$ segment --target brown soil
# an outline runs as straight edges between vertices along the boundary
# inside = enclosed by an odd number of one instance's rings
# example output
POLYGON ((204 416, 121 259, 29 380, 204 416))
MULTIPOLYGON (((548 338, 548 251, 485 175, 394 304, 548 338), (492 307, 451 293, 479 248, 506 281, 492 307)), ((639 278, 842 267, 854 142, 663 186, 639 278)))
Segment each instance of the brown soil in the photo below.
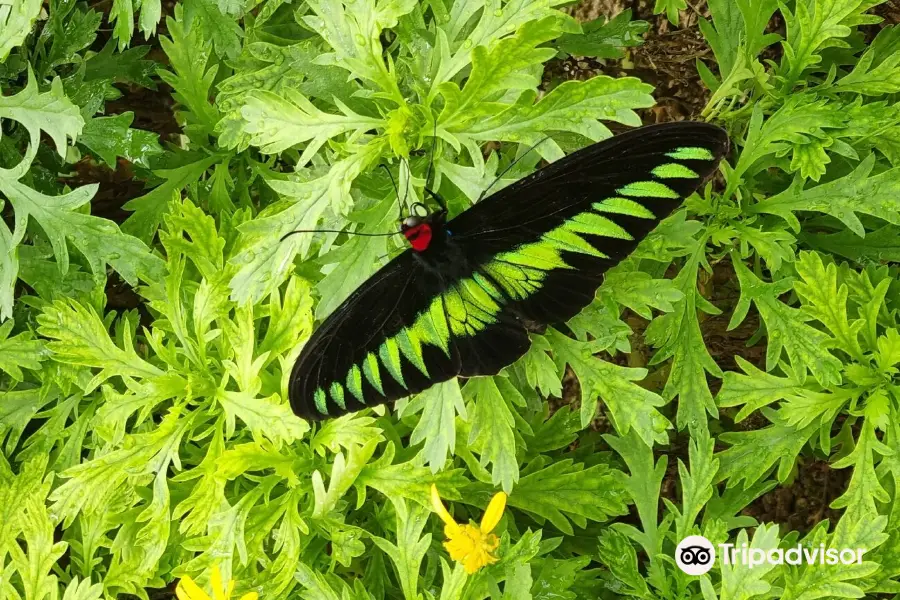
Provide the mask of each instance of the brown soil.
POLYGON ((832 528, 839 519, 843 511, 829 508, 830 504, 845 492, 853 469, 833 469, 827 461, 814 459, 801 459, 796 477, 790 485, 777 487, 759 498, 740 513, 754 518, 760 522, 774 522, 780 524, 782 534, 795 529, 803 534, 824 519, 828 519, 832 528))

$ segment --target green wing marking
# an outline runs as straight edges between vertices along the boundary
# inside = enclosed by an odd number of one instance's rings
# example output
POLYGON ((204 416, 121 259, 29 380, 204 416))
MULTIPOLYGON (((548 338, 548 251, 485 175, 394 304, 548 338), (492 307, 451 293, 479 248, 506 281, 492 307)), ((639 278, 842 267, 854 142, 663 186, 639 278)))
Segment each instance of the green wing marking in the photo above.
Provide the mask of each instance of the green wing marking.
POLYGON ((667 157, 684 160, 701 160, 710 161, 715 159, 715 157, 709 149, 702 147, 681 147, 665 154, 667 157))

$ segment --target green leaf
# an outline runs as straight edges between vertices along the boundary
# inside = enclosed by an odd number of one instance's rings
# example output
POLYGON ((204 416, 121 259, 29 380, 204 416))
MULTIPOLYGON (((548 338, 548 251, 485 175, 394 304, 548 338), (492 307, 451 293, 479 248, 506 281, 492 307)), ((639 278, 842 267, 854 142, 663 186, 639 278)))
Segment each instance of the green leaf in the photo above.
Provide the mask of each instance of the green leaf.
POLYGON ((502 6, 487 3, 482 0, 472 0, 455 3, 448 19, 443 23, 439 23, 439 38, 438 47, 441 59, 428 96, 433 97, 434 91, 444 82, 455 78, 472 61, 472 49, 481 46, 490 47, 498 40, 516 31, 530 21, 539 21, 550 16, 559 16, 554 7, 565 4, 566 0, 513 0, 502 6), (482 11, 477 23, 473 28, 465 28, 469 21, 478 11, 482 11))
POLYGON ((831 0, 824 2, 820 0, 798 0, 792 14, 784 10, 787 24, 787 40, 783 45, 784 59, 780 68, 780 74, 783 79, 783 91, 788 93, 801 78, 807 70, 813 69, 822 63, 822 51, 831 48, 846 48, 850 45, 843 39, 850 35, 852 27, 864 24, 876 23, 879 19, 873 15, 866 15, 865 11, 874 4, 868 0, 831 0))
POLYGON ((158 136, 151 132, 130 128, 134 116, 132 112, 126 112, 115 116, 90 118, 87 122, 78 141, 88 148, 103 160, 112 168, 116 169, 116 157, 121 157, 142 167, 149 168, 149 159, 153 156, 163 152, 158 142, 158 136))
MULTIPOLYGON (((159 75, 162 80, 174 88, 173 96, 176 102, 188 110, 179 113, 187 124, 186 130, 198 141, 203 139, 202 135, 211 134, 220 117, 219 113, 214 104, 210 102, 211 89, 218 70, 218 64, 214 63, 210 66, 211 47, 204 35, 205 29, 201 26, 191 28, 181 17, 181 5, 176 5, 175 18, 167 18, 166 22, 170 38, 160 37, 160 43, 168 58, 173 71, 159 70, 159 75)), ((203 3, 209 0, 196 0, 203 3)))
MULTIPOLYGON (((634 110, 653 106, 650 86, 632 78, 616 78, 598 76, 585 81, 567 81, 556 87, 537 102, 532 91, 522 93, 516 102, 498 113, 495 103, 483 103, 475 107, 466 115, 466 119, 446 128, 447 132, 463 142, 503 141, 535 144, 541 137, 540 132, 550 130, 577 133, 595 141, 610 137, 610 132, 599 120, 610 120, 632 126, 640 125, 640 121, 634 110)), ((561 153, 555 145, 543 144, 536 149, 543 157, 552 160, 561 158, 561 153)))
POLYGON ((743 406, 733 419, 735 423, 741 422, 753 412, 767 406, 772 403, 787 398, 800 391, 800 384, 794 377, 781 377, 770 374, 757 368, 741 356, 735 356, 735 361, 746 375, 731 371, 723 373, 723 385, 716 399, 720 407, 743 406))
POLYGON ((522 477, 515 488, 515 493, 508 497, 509 505, 531 513, 540 519, 546 519, 567 535, 573 535, 572 523, 583 529, 589 521, 602 522, 613 516, 626 514, 625 491, 620 483, 619 474, 603 463, 585 468, 584 464, 575 462, 570 459, 557 459, 546 467, 522 477))
POLYGON ((786 480, 802 447, 819 430, 816 423, 803 428, 798 428, 788 423, 780 414, 767 409, 762 409, 763 413, 773 424, 755 431, 731 432, 721 434, 718 439, 731 447, 715 455, 721 464, 716 481, 727 480, 730 487, 737 486, 743 481, 743 488, 748 488, 763 477, 778 462, 777 480, 782 482, 786 480))
POLYGON ((148 432, 129 435, 122 448, 111 451, 68 469, 61 475, 67 480, 54 490, 50 497, 52 511, 61 518, 66 528, 81 511, 89 513, 100 510, 108 502, 126 480, 139 474, 150 474, 167 467, 172 458, 172 452, 177 452, 181 440, 193 420, 190 416, 182 419, 179 409, 172 409, 157 428, 148 432))
POLYGON ((385 126, 384 119, 368 117, 356 113, 339 100, 335 100, 342 115, 323 112, 314 106, 306 97, 294 90, 287 90, 285 98, 269 91, 254 91, 247 96, 241 109, 241 115, 245 122, 244 131, 250 135, 250 143, 259 147, 261 152, 273 154, 302 143, 307 143, 303 153, 299 160, 298 167, 303 167, 329 139, 345 133, 358 136, 368 130, 385 126))
POLYGON ((685 10, 687 6, 686 0, 656 0, 653 11, 655 15, 665 12, 668 21, 676 26, 679 24, 679 11, 685 10))
POLYGON ((372 461, 362 469, 355 483, 358 496, 358 505, 363 505, 366 495, 366 487, 370 487, 382 493, 396 505, 406 499, 423 506, 427 504, 431 485, 436 483, 444 497, 452 499, 460 498, 458 490, 467 483, 460 469, 449 469, 435 476, 426 468, 420 465, 418 458, 410 461, 393 464, 395 451, 393 443, 389 442, 382 456, 377 461, 372 461))
MULTIPOLYGON (((786 573, 784 591, 780 597, 789 600, 810 600, 820 598, 860 598, 865 595, 864 588, 871 584, 866 579, 879 569, 879 564, 865 559, 861 564, 839 565, 818 564, 804 565, 795 571, 786 573)), ((881 545, 888 537, 883 532, 886 525, 887 517, 870 514, 862 519, 846 516, 842 517, 833 534, 829 536, 825 527, 818 527, 802 542, 805 546, 811 548, 824 546, 834 548, 864 549, 867 553, 881 545)))
MULTIPOLYGON (((349 240, 322 258, 324 278, 315 285, 320 300, 316 308, 316 318, 322 320, 330 314, 376 271, 383 258, 388 254, 387 236, 351 236, 349 240)), ((374 234, 381 234, 396 227, 396 197, 390 195, 373 208, 353 215, 364 223, 356 232, 374 234)))
MULTIPOLYGON (((776 568, 775 564, 764 562, 760 565, 749 566, 740 561, 736 564, 725 564, 725 561, 719 561, 722 578, 719 600, 748 600, 759 597, 767 597, 772 587, 766 579, 766 575, 776 568)), ((747 533, 745 529, 740 530, 734 544, 735 548, 749 547, 751 549, 759 549, 767 553, 779 546, 778 525, 767 526, 763 524, 756 529, 748 545, 747 533)))
POLYGON ((410 12, 415 5, 415 0, 395 0, 388 2, 377 2, 373 0, 360 0, 354 3, 343 0, 313 0, 308 4, 315 14, 302 17, 304 23, 313 31, 318 33, 330 45, 334 52, 323 56, 318 61, 346 68, 353 76, 372 83, 389 98, 401 106, 405 103, 399 90, 396 76, 384 62, 379 39, 383 29, 394 27, 400 17, 410 12))
POLYGON ((184 25, 186 29, 197 28, 207 34, 218 56, 233 59, 239 55, 241 50, 241 39, 244 34, 242 30, 230 15, 223 14, 219 4, 213 0, 187 0, 184 4, 184 25))
POLYGON ((608 528, 600 535, 598 553, 600 561, 608 568, 618 584, 624 586, 620 593, 641 598, 650 598, 652 595, 643 576, 638 569, 637 554, 629 538, 614 528, 608 528))
POLYGON ((863 264, 870 262, 900 262, 900 227, 889 224, 874 230, 866 232, 865 237, 861 237, 852 231, 847 229, 831 234, 826 234, 821 232, 809 233, 802 232, 799 237, 802 243, 819 251, 844 257, 863 264))
POLYGON ((743 149, 734 168, 734 172, 729 180, 725 196, 730 196, 736 189, 743 176, 756 174, 760 170, 769 166, 773 155, 781 156, 787 154, 795 144, 803 144, 815 139, 822 139, 826 137, 825 129, 843 128, 848 117, 841 109, 841 105, 824 99, 818 100, 810 94, 793 94, 772 116, 764 120, 761 105, 757 104, 753 108, 743 149))
POLYGON ((54 526, 43 499, 33 495, 24 501, 24 512, 21 522, 22 532, 27 552, 17 543, 7 545, 13 567, 19 572, 26 600, 53 600, 58 597, 58 586, 57 577, 52 572, 56 562, 64 555, 69 544, 65 542, 54 542, 54 526))
POLYGON ((891 501, 891 497, 879 481, 875 469, 875 453, 883 456, 892 455, 895 451, 878 440, 876 436, 874 419, 868 417, 864 422, 853 450, 833 463, 832 467, 838 469, 853 466, 853 472, 846 492, 830 504, 833 509, 845 508, 844 518, 853 519, 865 519, 877 514, 876 501, 883 503, 891 501))
MULTIPOLYGON (((50 91, 39 93, 37 81, 33 73, 29 70, 27 86, 18 93, 10 96, 0 95, 0 119, 12 119, 22 124, 29 131, 31 148, 29 152, 33 153, 37 151, 41 131, 45 132, 52 140, 60 157, 66 158, 67 137, 74 141, 81 132, 84 125, 84 121, 77 106, 68 99, 64 92, 62 82, 58 77, 52 80, 50 91)), ((25 162, 31 162, 28 157, 25 162)))
POLYGON ((152 282, 161 276, 163 261, 152 253, 142 241, 121 232, 114 223, 106 219, 91 216, 75 210, 90 201, 97 189, 96 184, 82 187, 61 196, 48 196, 23 184, 19 179, 22 165, 13 170, 0 169, 0 190, 9 200, 15 209, 16 223, 11 245, 17 245, 24 236, 29 217, 34 218, 49 239, 61 274, 65 275, 69 267, 69 255, 66 240, 70 240, 87 260, 97 280, 104 278, 106 265, 110 265, 130 284, 137 285, 139 279, 152 282))
POLYGON ((139 357, 133 348, 130 330, 125 329, 124 349, 117 346, 110 337, 104 324, 93 309, 73 301, 59 300, 45 308, 43 312, 38 318, 40 334, 52 340, 46 344, 52 355, 54 360, 69 364, 102 369, 86 385, 85 391, 90 391, 112 376, 146 378, 162 375, 162 371, 139 357))
POLYGON ((837 285, 837 267, 832 262, 825 267, 820 256, 812 252, 802 251, 796 264, 797 272, 803 281, 794 283, 794 288, 803 303, 802 309, 805 314, 823 324, 832 334, 835 346, 844 351, 857 361, 866 362, 859 342, 859 334, 864 324, 863 319, 856 319, 851 324, 847 314, 847 299, 849 291, 846 284, 837 285))
POLYGON ((748 207, 750 212, 777 215, 786 221, 796 232, 802 228, 795 212, 804 211, 824 213, 835 217, 860 238, 864 238, 867 232, 855 213, 861 213, 877 217, 894 225, 900 225, 900 169, 895 168, 870 177, 876 156, 870 154, 849 174, 824 184, 802 189, 802 180, 797 180, 785 191, 748 207))
POLYGON ((622 306, 629 308, 637 314, 648 320, 652 319, 651 307, 663 312, 672 312, 676 309, 673 304, 683 299, 685 295, 676 286, 672 279, 655 279, 648 273, 620 268, 614 268, 607 274, 597 296, 602 300, 607 298, 622 306))
POLYGON ((382 537, 374 537, 373 541, 392 560, 405 600, 416 600, 421 597, 418 593, 419 577, 422 562, 431 543, 431 534, 421 535, 428 521, 429 511, 424 507, 415 504, 411 509, 406 510, 406 503, 401 501, 394 504, 397 509, 396 520, 397 544, 392 543, 382 537))
POLYGON ((516 443, 514 433, 515 421, 510 403, 518 396, 518 392, 502 377, 483 377, 470 380, 464 388, 464 393, 471 405, 466 409, 472 416, 472 426, 469 438, 469 443, 473 450, 480 454, 482 466, 493 463, 492 474, 493 485, 501 485, 508 495, 519 480, 519 466, 516 456, 516 443))
POLYGON ((552 48, 537 48, 542 44, 559 36, 562 30, 561 14, 538 21, 528 22, 511 37, 500 39, 489 47, 481 46, 475 47, 472 52, 472 69, 462 89, 454 82, 450 81, 444 83, 438 88, 446 100, 438 121, 442 127, 450 129, 470 121, 467 115, 468 111, 475 110, 481 104, 493 100, 499 95, 509 92, 516 93, 537 87, 541 71, 535 72, 533 67, 545 62, 556 54, 552 48))
POLYGON ((646 369, 622 367, 593 357, 593 344, 575 341, 549 328, 546 336, 553 350, 553 358, 557 365, 560 379, 568 363, 578 377, 581 391, 581 423, 583 428, 592 421, 596 413, 598 399, 602 398, 609 409, 610 415, 617 432, 624 436, 633 428, 648 445, 668 442, 666 431, 672 425, 657 409, 666 403, 659 395, 641 387, 633 382, 643 380, 647 373, 646 369))
POLYGON ((277 449, 283 443, 289 444, 302 438, 309 429, 309 424, 296 416, 287 405, 278 401, 278 395, 263 398, 247 392, 220 391, 216 396, 216 400, 223 406, 227 420, 227 436, 232 436, 235 426, 235 417, 239 418, 250 428, 255 440, 260 441, 264 438, 272 441, 277 449))
POLYGON ((381 429, 373 426, 375 419, 356 413, 352 413, 344 416, 326 421, 313 437, 310 447, 312 451, 324 456, 326 448, 335 454, 342 448, 348 449, 355 445, 366 444, 373 439, 383 440, 381 429))
POLYGON ((602 437, 625 461, 630 475, 622 478, 624 487, 636 507, 642 528, 641 532, 631 525, 619 523, 614 526, 640 544, 652 561, 662 549, 663 538, 658 528, 660 485, 666 474, 667 456, 663 454, 655 463, 652 447, 643 442, 634 430, 626 436, 617 437, 607 434, 602 437))
POLYGON ((230 262, 239 269, 230 282, 233 300, 240 304, 248 300, 257 301, 269 294, 284 281, 293 266, 292 261, 298 254, 306 255, 316 236, 295 235, 283 240, 282 236, 297 229, 313 229, 330 207, 336 214, 344 211, 353 180, 369 165, 379 157, 382 146, 376 142, 357 147, 357 152, 333 164, 325 175, 303 182, 292 181, 268 180, 269 185, 278 192, 293 200, 292 204, 278 212, 273 209, 240 226, 241 237, 230 262))
POLYGON ((336 454, 332 469, 328 488, 326 490, 321 472, 317 470, 312 473, 312 485, 314 492, 314 501, 313 518, 322 519, 330 512, 336 509, 338 502, 351 487, 372 456, 378 443, 379 439, 372 439, 363 445, 353 445, 349 448, 346 460, 340 451, 336 454))
POLYGON ((24 368, 35 371, 41 369, 41 362, 45 356, 43 341, 33 339, 29 331, 22 332, 10 338, 9 335, 14 325, 14 320, 8 320, 0 326, 0 370, 5 371, 14 381, 22 381, 24 377, 21 369, 24 368))
POLYGON ((783 349, 787 352, 793 377, 801 384, 806 381, 807 372, 811 372, 817 381, 824 386, 839 384, 841 380, 841 362, 828 351, 834 345, 829 336, 807 324, 811 318, 805 311, 791 307, 779 300, 778 296, 790 289, 792 281, 788 278, 772 283, 764 283, 739 260, 732 260, 740 283, 741 297, 729 323, 729 330, 738 326, 745 318, 752 300, 767 328, 768 344, 766 355, 768 372, 774 369, 781 359, 783 349))
POLYGON ((559 50, 571 55, 610 59, 622 59, 625 55, 624 48, 640 46, 643 42, 643 36, 649 28, 650 23, 640 20, 632 21, 632 9, 626 9, 611 19, 600 17, 589 22, 582 24, 583 33, 577 34, 566 33, 558 37, 556 45, 559 50))
POLYGON ((465 420, 466 411, 458 380, 452 379, 431 387, 420 395, 422 406, 422 414, 411 435, 410 444, 415 445, 425 441, 422 452, 426 462, 430 466, 432 473, 436 473, 444 467, 448 457, 455 454, 456 435, 455 420, 457 413, 465 420))
POLYGON ((195 159, 176 168, 154 170, 152 174, 164 180, 157 187, 142 196, 130 200, 123 205, 124 210, 134 211, 123 224, 124 231, 141 239, 147 240, 152 239, 163 219, 170 200, 188 186, 198 181, 211 166, 222 160, 223 156, 218 154, 210 155, 203 154, 184 157, 195 159))
MULTIPOLYGON (((881 51, 878 38, 872 44, 861 56, 851 72, 838 80, 833 86, 832 91, 854 93, 869 96, 878 96, 900 92, 900 55, 895 51, 877 64, 873 64, 876 58, 881 51)), ((882 40, 887 39, 887 35, 879 35, 882 40)))
POLYGON ((711 357, 703 339, 697 315, 698 308, 708 314, 719 314, 719 310, 700 295, 697 289, 697 280, 699 265, 706 247, 706 236, 694 242, 693 251, 674 281, 676 286, 684 294, 684 298, 675 307, 675 311, 656 318, 646 330, 646 339, 660 348, 650 361, 651 366, 673 357, 670 373, 662 394, 663 398, 670 399, 678 395, 679 401, 676 423, 680 430, 686 427, 694 434, 707 430, 707 413, 715 417, 717 412, 706 378, 707 372, 715 376, 721 376, 721 370, 711 357))
POLYGON ((694 530, 696 519, 714 494, 714 484, 720 461, 713 456, 714 440, 692 437, 688 448, 690 467, 689 472, 682 461, 678 459, 678 469, 682 490, 682 507, 680 511, 667 498, 665 501, 671 513, 675 515, 676 539, 682 539, 691 534, 694 530))
POLYGON ((13 0, 0 6, 0 63, 5 62, 11 50, 22 44, 31 31, 34 23, 39 15, 42 4, 41 0, 13 0))
POLYGON ((131 48, 122 52, 114 52, 116 44, 111 39, 101 51, 89 57, 85 62, 85 81, 105 81, 136 84, 149 89, 157 89, 152 77, 156 74, 157 64, 154 60, 142 60, 151 48, 145 45, 131 48))

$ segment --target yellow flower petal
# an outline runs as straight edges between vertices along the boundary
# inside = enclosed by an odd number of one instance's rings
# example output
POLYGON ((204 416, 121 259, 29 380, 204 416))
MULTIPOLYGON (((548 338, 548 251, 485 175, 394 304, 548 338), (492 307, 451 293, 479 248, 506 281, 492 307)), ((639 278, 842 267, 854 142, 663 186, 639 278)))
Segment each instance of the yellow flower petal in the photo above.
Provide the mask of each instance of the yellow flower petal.
POLYGON ((458 525, 444 506, 441 500, 436 486, 432 483, 431 490, 431 502, 434 510, 446 525, 445 532, 449 537, 451 532, 455 532, 459 529, 458 525))
POLYGON ((180 600, 211 600, 207 593, 195 583, 191 577, 185 576, 180 580, 176 590, 176 594, 180 600))
POLYGON ((220 568, 216 565, 212 567, 211 578, 211 582, 214 600, 228 600, 229 595, 222 592, 224 589, 220 568))
POLYGON ((497 525, 501 519, 505 508, 507 496, 504 492, 499 492, 491 500, 480 523, 480 528, 482 533, 487 534, 491 532, 497 525))

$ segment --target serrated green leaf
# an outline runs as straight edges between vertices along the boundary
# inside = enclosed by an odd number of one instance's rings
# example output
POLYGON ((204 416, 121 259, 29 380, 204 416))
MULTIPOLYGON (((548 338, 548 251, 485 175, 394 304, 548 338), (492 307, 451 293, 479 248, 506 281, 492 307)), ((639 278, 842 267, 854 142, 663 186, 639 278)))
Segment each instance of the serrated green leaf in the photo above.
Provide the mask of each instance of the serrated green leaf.
POLYGON ((230 437, 235 427, 235 417, 240 418, 250 429, 255 439, 259 441, 265 438, 271 441, 277 449, 282 443, 288 444, 302 438, 309 429, 309 424, 298 418, 284 403, 278 402, 278 396, 258 397, 246 392, 220 391, 215 398, 222 406, 226 414, 227 432, 230 437))
POLYGON ((75 210, 90 201, 97 189, 96 184, 82 187, 60 196, 48 196, 27 186, 19 180, 19 167, 13 170, 0 169, 0 190, 9 200, 15 209, 16 225, 12 240, 13 246, 22 240, 29 217, 34 218, 49 239, 61 274, 65 275, 69 267, 69 255, 66 240, 70 240, 87 260, 97 280, 104 278, 106 265, 110 265, 130 284, 137 285, 139 279, 152 282, 161 276, 163 261, 155 255, 139 240, 121 232, 115 224, 106 219, 91 216, 75 210))
POLYGON ((260 147, 261 152, 272 154, 280 152, 292 146, 307 143, 298 165, 302 168, 328 140, 345 133, 357 136, 368 130, 386 126, 383 119, 367 117, 356 113, 339 101, 340 115, 323 112, 317 108, 305 97, 297 91, 287 90, 287 97, 283 98, 274 93, 266 91, 251 92, 246 98, 240 113, 245 122, 244 129, 250 136, 250 144, 260 147))
POLYGON ((828 335, 807 324, 811 317, 801 310, 787 305, 779 300, 778 296, 790 288, 792 282, 788 278, 770 284, 763 282, 738 260, 734 260, 735 271, 741 286, 741 297, 729 324, 729 329, 733 329, 744 320, 751 301, 755 304, 766 327, 768 339, 767 357, 767 371, 773 370, 781 359, 782 351, 786 351, 794 378, 801 384, 806 381, 807 371, 811 372, 817 381, 824 386, 841 383, 841 362, 827 349, 834 345, 828 335))
POLYGON ((715 376, 721 376, 721 371, 710 355, 702 336, 697 315, 698 308, 709 314, 719 314, 719 310, 700 295, 697 289, 697 280, 701 255, 706 249, 706 237, 693 241, 694 248, 690 257, 673 282, 685 297, 675 306, 675 311, 658 317, 651 323, 646 332, 647 340, 660 348, 650 361, 651 366, 673 357, 670 374, 662 394, 663 398, 672 399, 677 395, 679 399, 676 423, 679 429, 688 428, 692 433, 703 432, 707 429, 707 413, 717 417, 717 411, 706 378, 707 372, 715 376))
POLYGON ((22 332, 10 338, 9 335, 14 325, 14 320, 8 320, 0 326, 0 370, 5 371, 14 381, 22 381, 24 376, 21 369, 37 370, 41 368, 41 362, 45 357, 44 347, 42 341, 33 339, 29 331, 22 332))
POLYGON ((813 424, 799 429, 787 423, 781 415, 768 409, 762 409, 763 414, 773 423, 764 428, 752 431, 722 433, 718 439, 730 445, 728 449, 715 454, 720 463, 717 481, 727 480, 730 486, 737 486, 743 482, 743 487, 747 488, 762 478, 774 465, 778 462, 777 481, 784 481, 790 472, 801 448, 817 431, 817 425, 813 424))
POLYGON ((466 411, 472 415, 472 426, 468 442, 480 456, 482 466, 492 463, 492 485, 501 485, 506 493, 510 493, 519 478, 519 466, 516 456, 516 443, 514 433, 515 420, 510 406, 518 392, 501 377, 484 377, 470 380, 462 391, 470 404, 466 411))
POLYGON ((508 504, 549 521, 566 534, 573 535, 572 523, 582 528, 586 527, 588 521, 603 522, 613 516, 625 513, 624 495, 626 491, 620 486, 617 472, 602 464, 586 468, 583 464, 567 459, 558 460, 541 470, 522 477, 518 483, 513 494, 509 496, 508 504))
MULTIPOLYGON (((537 132, 549 130, 577 133, 595 141, 610 137, 610 131, 598 120, 610 120, 633 126, 641 124, 634 109, 652 106, 650 87, 636 79, 598 76, 586 81, 568 81, 556 87, 536 103, 534 93, 529 91, 522 94, 515 103, 499 112, 493 103, 483 103, 470 110, 464 123, 460 121, 445 130, 462 141, 478 142, 492 140, 534 144, 542 137, 537 132)), ((562 157, 562 153, 555 144, 543 143, 535 150, 551 161, 562 157)))
POLYGON ((609 409, 612 420, 617 432, 624 436, 633 428, 648 445, 668 442, 666 431, 672 425, 657 409, 666 403, 659 395, 641 387, 634 382, 643 379, 648 371, 644 369, 622 367, 593 357, 594 344, 575 341, 550 328, 546 336, 553 350, 553 356, 558 368, 558 373, 563 374, 568 363, 578 377, 581 390, 581 423, 583 428, 592 421, 596 413, 597 400, 602 398, 609 409))
POLYGON ((11 50, 21 45, 32 29, 34 23, 40 12, 42 4, 41 0, 13 0, 0 5, 0 63, 5 62, 11 50))
POLYGON ((567 33, 559 36, 555 45, 563 52, 577 56, 588 56, 597 58, 618 59, 625 57, 624 48, 640 46, 643 42, 643 36, 649 28, 649 23, 641 20, 632 21, 632 9, 626 9, 611 19, 600 17, 592 21, 582 24, 583 33, 577 34, 567 33))
MULTIPOLYGON (((37 151, 41 131, 45 132, 52 140, 60 157, 66 157, 67 138, 74 141, 81 132, 84 125, 84 121, 77 107, 65 95, 60 78, 54 78, 48 91, 43 93, 39 92, 37 81, 33 73, 29 70, 27 86, 18 93, 10 96, 0 96, 0 119, 12 119, 22 124, 30 134, 31 154, 37 151)), ((11 171, 5 171, 10 177, 11 171)))
POLYGON ((787 398, 800 390, 800 383, 792 377, 779 377, 758 369, 741 356, 735 356, 736 363, 744 371, 745 375, 730 371, 723 373, 723 385, 716 399, 720 407, 743 406, 734 418, 735 423, 740 422, 753 412, 774 402, 787 398))
MULTIPOLYGON (((766 575, 776 568, 775 564, 765 562, 761 565, 750 566, 740 562, 736 564, 727 564, 721 560, 720 565, 722 576, 721 590, 719 596, 719 600, 748 600, 759 597, 767 597, 772 587, 766 579, 766 575)), ((748 542, 746 530, 740 530, 734 544, 735 548, 747 547, 767 552, 778 547, 779 542, 777 525, 768 526, 760 525, 753 534, 753 539, 748 542)))
POLYGON ((116 157, 121 157, 135 164, 147 168, 151 157, 162 153, 163 151, 158 142, 158 136, 152 132, 129 128, 134 116, 132 112, 127 112, 108 117, 95 117, 87 121, 79 139, 79 143, 83 144, 105 161, 114 170, 116 166, 116 157))
POLYGON ((430 466, 432 473, 436 473, 444 467, 448 456, 454 456, 456 440, 455 420, 457 413, 465 419, 466 411, 458 380, 452 379, 436 385, 422 393, 422 414, 411 435, 410 444, 415 445, 424 441, 423 453, 426 463, 430 466))
POLYGON ((749 207, 750 212, 776 215, 782 218, 797 232, 801 229, 800 221, 794 213, 798 211, 808 211, 828 214, 836 218, 859 237, 865 237, 866 232, 856 213, 872 215, 895 225, 900 225, 900 202, 898 194, 900 190, 900 170, 892 169, 870 177, 875 161, 875 155, 869 155, 849 174, 830 182, 804 189, 799 179, 788 189, 749 207))
POLYGON ((128 345, 123 349, 118 347, 109 336, 107 328, 93 309, 73 301, 59 300, 44 309, 38 320, 40 334, 51 339, 47 346, 55 360, 70 364, 102 369, 88 384, 86 391, 90 391, 111 376, 145 378, 162 375, 162 371, 139 357, 132 346, 130 336, 125 340, 128 345))
POLYGON ((868 0, 830 0, 823 2, 816 0, 799 0, 794 8, 793 14, 787 13, 788 30, 787 41, 783 44, 784 60, 780 70, 784 83, 782 89, 788 93, 808 69, 813 69, 822 62, 822 51, 832 47, 844 48, 849 46, 844 39, 851 34, 851 27, 877 22, 877 17, 864 13, 873 3, 868 0))

